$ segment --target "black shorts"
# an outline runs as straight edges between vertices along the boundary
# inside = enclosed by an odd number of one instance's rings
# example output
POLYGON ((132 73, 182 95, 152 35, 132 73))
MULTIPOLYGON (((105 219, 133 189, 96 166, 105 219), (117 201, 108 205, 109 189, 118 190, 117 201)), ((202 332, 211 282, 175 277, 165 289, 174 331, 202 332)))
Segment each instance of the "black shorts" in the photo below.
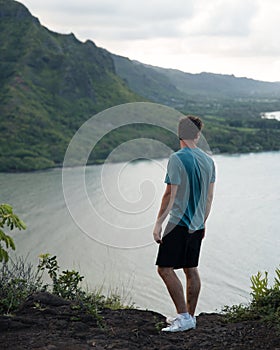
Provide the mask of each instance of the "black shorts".
POLYGON ((165 234, 163 235, 162 242, 159 246, 158 254, 156 264, 161 267, 171 267, 175 269, 196 267, 198 266, 201 244, 204 234, 204 229, 198 230, 191 233, 189 232, 187 227, 178 225, 176 226, 170 223, 168 223, 165 230, 165 234))

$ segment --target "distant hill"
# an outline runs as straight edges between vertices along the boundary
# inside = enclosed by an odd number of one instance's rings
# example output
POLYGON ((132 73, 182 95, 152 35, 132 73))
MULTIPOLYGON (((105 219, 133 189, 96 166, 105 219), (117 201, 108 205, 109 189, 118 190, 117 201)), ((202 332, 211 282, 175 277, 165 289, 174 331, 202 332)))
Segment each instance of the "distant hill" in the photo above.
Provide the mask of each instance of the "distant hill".
POLYGON ((109 53, 103 49, 99 48, 91 41, 83 43, 77 40, 73 34, 63 35, 55 33, 42 26, 38 20, 32 16, 26 7, 16 1, 8 0, 0 0, 0 100, 1 108, 0 115, 1 119, 0 140, 0 171, 13 170, 25 170, 38 169, 57 166, 62 163, 65 151, 70 139, 83 122, 96 113, 109 107, 127 102, 144 100, 131 91, 115 72, 114 63, 109 53))
POLYGON ((226 75, 210 73, 191 74, 174 69, 167 69, 149 65, 120 56, 112 55, 116 67, 116 71, 125 81, 131 89, 140 95, 153 100, 176 108, 185 109, 185 103, 191 98, 200 101, 205 101, 205 113, 207 113, 209 101, 215 101, 222 104, 227 99, 246 100, 269 100, 270 103, 280 98, 280 82, 266 82, 245 78, 238 78, 233 75, 226 75))
POLYGON ((163 74, 181 91, 192 95, 196 95, 229 98, 248 98, 267 97, 272 98, 279 97, 280 91, 280 83, 276 82, 266 82, 249 79, 245 77, 236 77, 233 75, 228 75, 209 73, 204 72, 197 74, 186 73, 173 69, 166 69, 158 67, 154 67, 155 70, 163 74))

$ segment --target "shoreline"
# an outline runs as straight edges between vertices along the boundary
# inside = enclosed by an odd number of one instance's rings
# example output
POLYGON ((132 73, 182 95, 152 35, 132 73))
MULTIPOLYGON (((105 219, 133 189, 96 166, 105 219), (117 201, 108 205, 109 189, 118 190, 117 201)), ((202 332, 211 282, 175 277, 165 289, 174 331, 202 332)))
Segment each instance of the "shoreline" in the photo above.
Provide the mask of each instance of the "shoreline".
MULTIPOLYGON (((74 169, 84 168, 84 166, 78 165, 69 166, 65 167, 63 165, 59 165, 61 166, 57 166, 48 168, 37 169, 24 171, 23 170, 15 171, 1 171, 0 174, 30 174, 45 173, 60 170, 65 169, 69 170, 74 169)), ((279 153, 280 151, 280 150, 270 150, 266 151, 245 152, 233 153, 214 153, 210 155, 213 157, 219 156, 232 157, 239 157, 245 155, 255 155, 262 154, 275 153, 279 153)), ((99 161, 101 162, 87 164, 86 167, 101 166, 107 161, 105 160, 99 161)), ((155 158, 153 159, 140 159, 136 161, 139 162, 144 162, 156 160, 163 160, 168 158, 155 158)), ((108 165, 125 163, 125 161, 121 161, 123 162, 107 162, 108 165)))

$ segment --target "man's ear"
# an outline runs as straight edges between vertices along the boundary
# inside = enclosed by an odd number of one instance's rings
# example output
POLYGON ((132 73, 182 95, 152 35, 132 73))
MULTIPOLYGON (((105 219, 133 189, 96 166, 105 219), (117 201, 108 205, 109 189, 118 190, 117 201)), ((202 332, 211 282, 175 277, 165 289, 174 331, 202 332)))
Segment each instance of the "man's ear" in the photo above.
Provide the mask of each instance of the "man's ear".
POLYGON ((196 138, 194 140, 196 144, 199 140, 201 135, 201 134, 200 130, 197 134, 196 138))

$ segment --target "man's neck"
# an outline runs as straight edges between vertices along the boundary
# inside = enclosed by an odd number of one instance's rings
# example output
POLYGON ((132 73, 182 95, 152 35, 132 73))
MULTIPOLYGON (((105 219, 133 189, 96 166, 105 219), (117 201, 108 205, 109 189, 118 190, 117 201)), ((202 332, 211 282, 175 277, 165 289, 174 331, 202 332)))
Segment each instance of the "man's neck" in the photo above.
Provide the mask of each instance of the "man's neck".
POLYGON ((180 140, 180 148, 190 148, 192 149, 197 147, 196 142, 195 140, 191 140, 190 138, 189 140, 183 139, 185 140, 180 140))

